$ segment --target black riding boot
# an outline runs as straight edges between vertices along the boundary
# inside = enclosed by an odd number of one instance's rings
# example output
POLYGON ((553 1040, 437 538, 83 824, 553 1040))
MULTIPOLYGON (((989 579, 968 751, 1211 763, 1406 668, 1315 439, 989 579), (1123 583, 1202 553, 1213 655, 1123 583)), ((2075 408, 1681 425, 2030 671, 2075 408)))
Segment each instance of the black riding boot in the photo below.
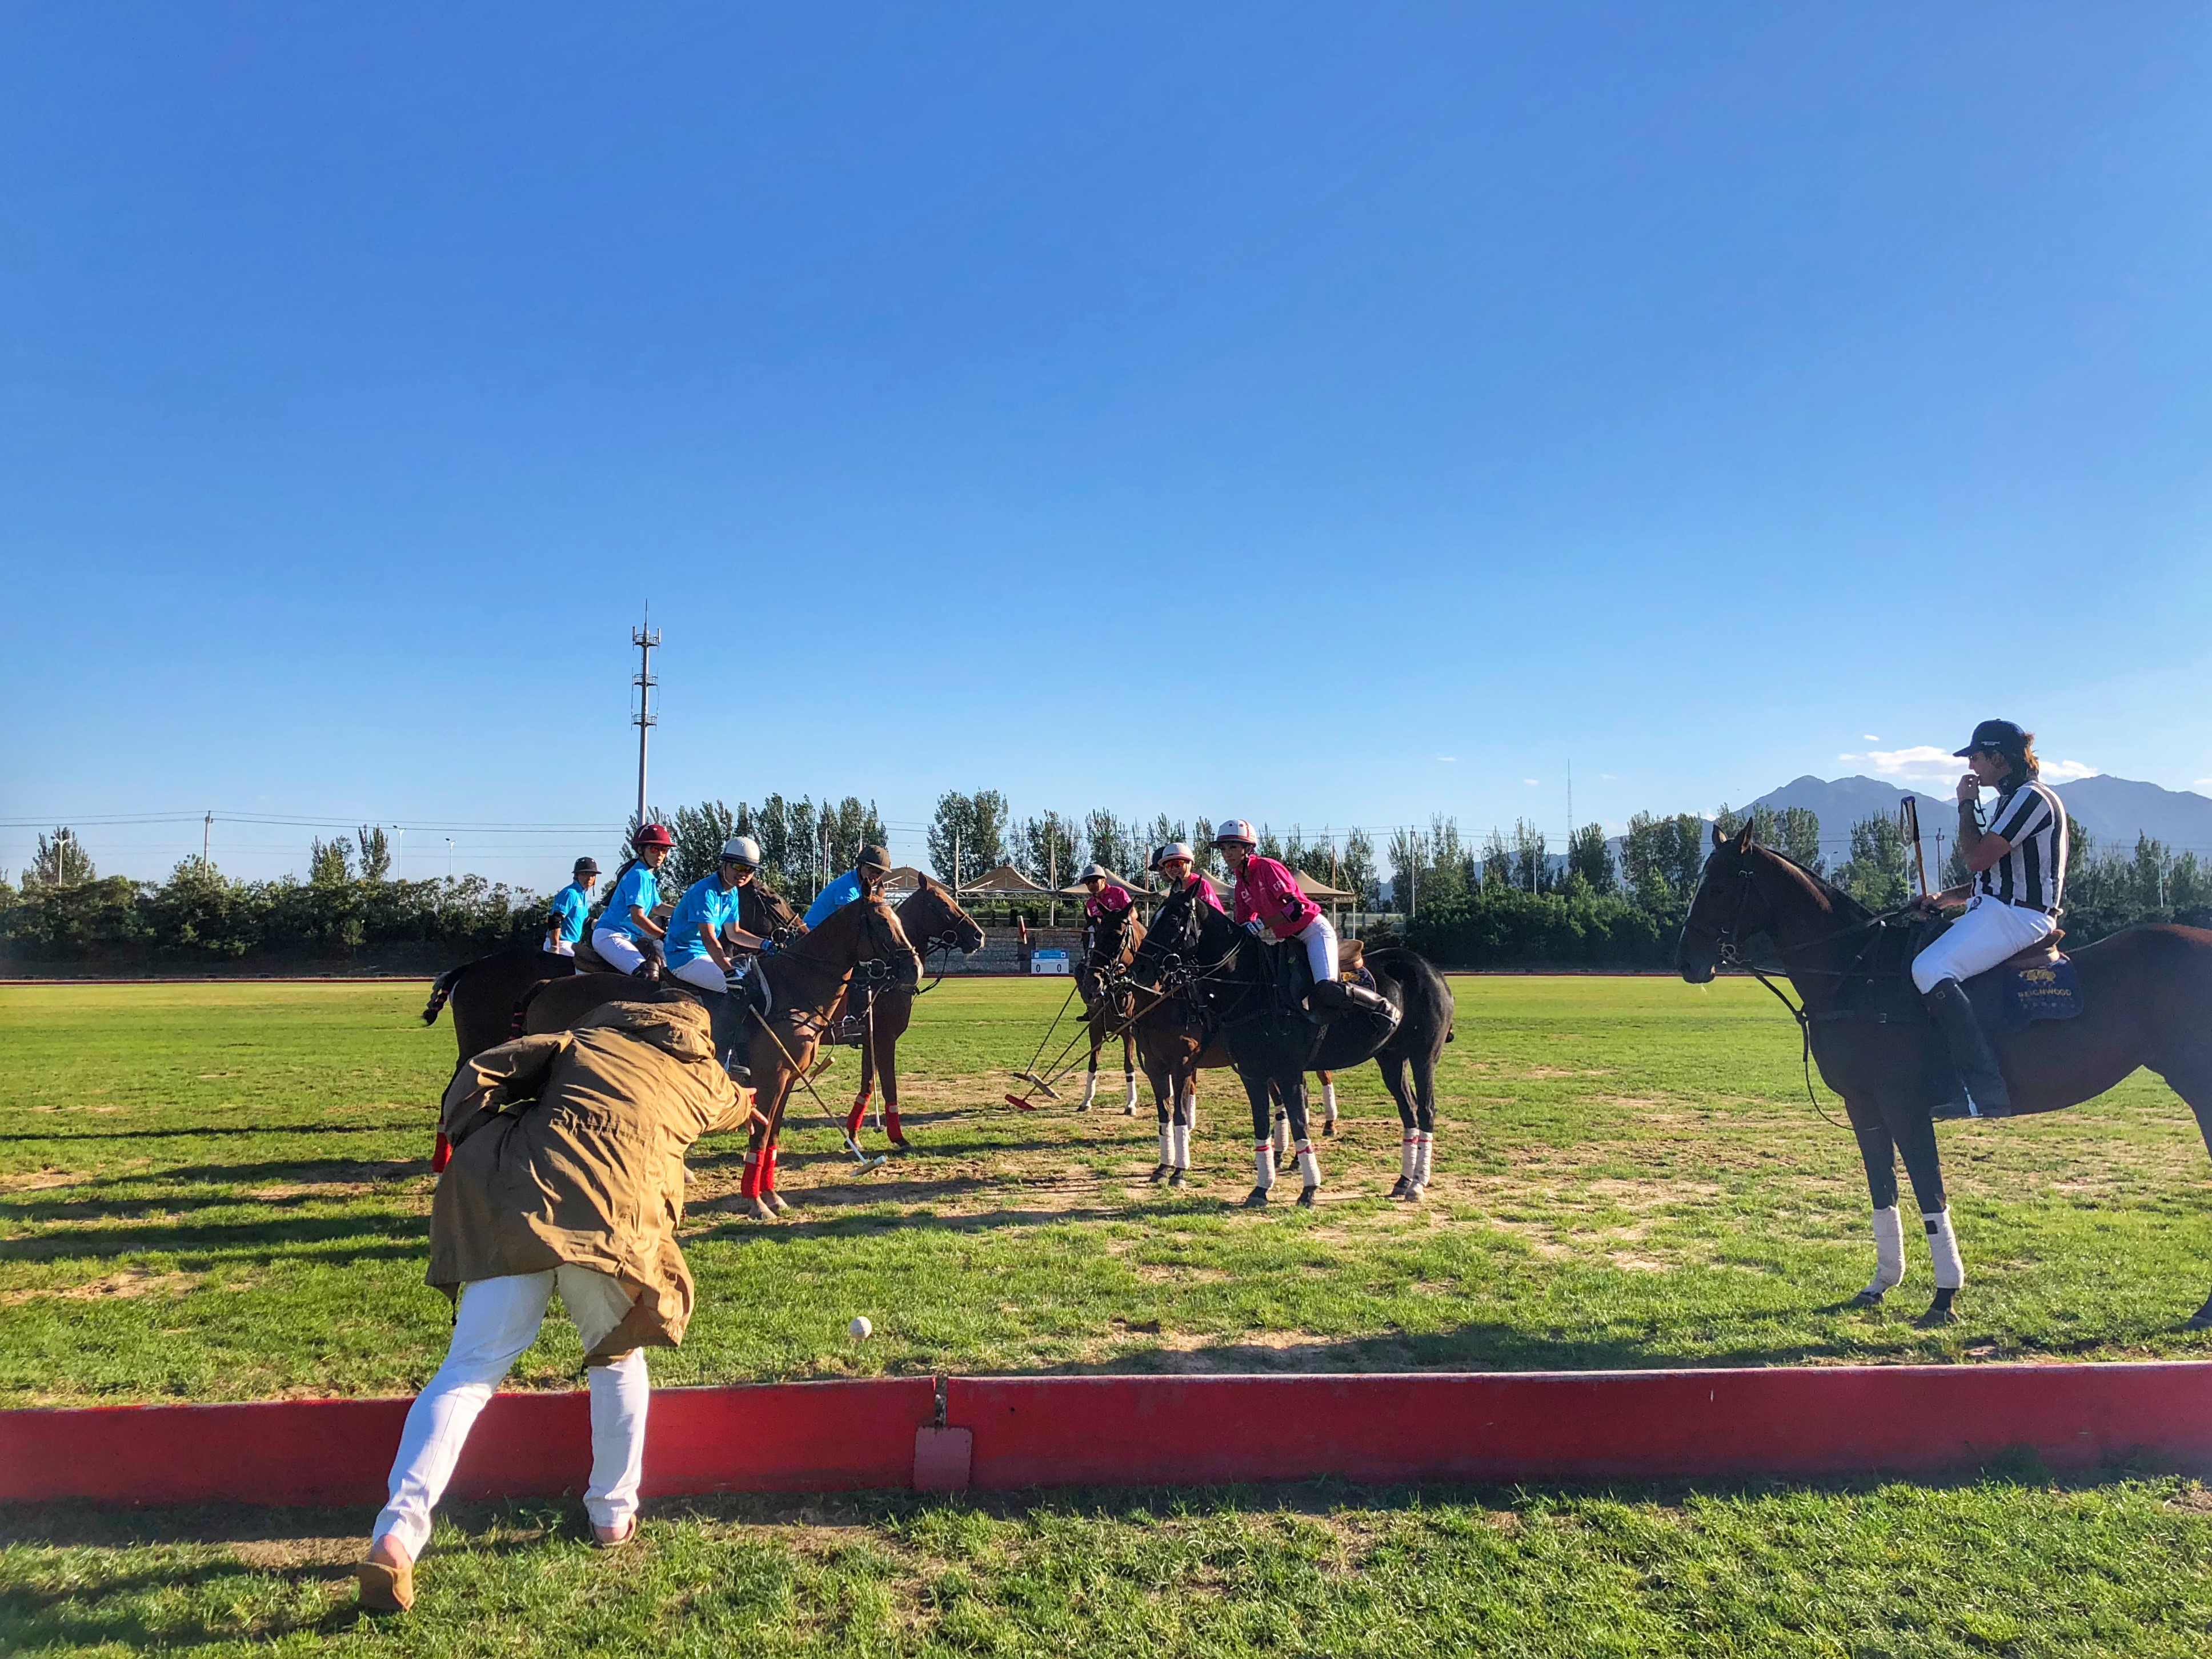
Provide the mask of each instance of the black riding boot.
POLYGON ((1945 979, 1924 996, 1923 1002, 1948 1046, 1954 1066, 1972 1099, 1974 1116, 2008 1117, 2014 1114, 2009 1091, 1963 986, 1956 979, 1945 979))

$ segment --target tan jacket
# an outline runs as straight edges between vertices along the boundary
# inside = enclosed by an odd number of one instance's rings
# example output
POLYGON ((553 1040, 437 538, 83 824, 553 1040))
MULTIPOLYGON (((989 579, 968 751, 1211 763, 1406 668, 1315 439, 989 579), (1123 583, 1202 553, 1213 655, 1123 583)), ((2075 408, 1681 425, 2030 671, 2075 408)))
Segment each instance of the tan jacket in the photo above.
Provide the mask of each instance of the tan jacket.
POLYGON ((465 1060, 444 1097, 442 1126, 454 1149, 434 1195, 428 1283, 453 1295, 466 1282, 577 1265, 613 1275, 635 1299, 629 1316, 592 1351, 597 1357, 680 1342, 694 1305, 693 1283, 675 1235, 683 1218, 684 1154, 702 1134, 744 1127, 751 1113, 715 1058, 708 1015, 695 1003, 605 1004, 586 1015, 574 1030, 512 1040, 465 1060))

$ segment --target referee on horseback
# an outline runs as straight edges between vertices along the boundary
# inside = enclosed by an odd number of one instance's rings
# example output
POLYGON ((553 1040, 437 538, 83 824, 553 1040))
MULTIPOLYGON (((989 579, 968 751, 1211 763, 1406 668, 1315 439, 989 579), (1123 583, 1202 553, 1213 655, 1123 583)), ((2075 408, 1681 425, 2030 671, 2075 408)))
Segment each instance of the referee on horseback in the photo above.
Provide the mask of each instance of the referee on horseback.
POLYGON ((2057 929, 2070 842, 2066 811, 2053 790, 2040 781, 2033 733, 2006 720, 1979 722, 1967 746, 1956 753, 1970 768, 1958 783, 1959 850, 1972 877, 1968 882, 1917 901, 1927 911, 1964 902, 1967 908, 1951 927, 1913 959, 1911 975, 1943 1037, 1968 1094, 1971 1115, 1997 1118, 2014 1115, 2009 1091, 1962 982, 2048 939, 2057 929), (1985 828, 1978 799, 1984 787, 1999 792, 1985 828))

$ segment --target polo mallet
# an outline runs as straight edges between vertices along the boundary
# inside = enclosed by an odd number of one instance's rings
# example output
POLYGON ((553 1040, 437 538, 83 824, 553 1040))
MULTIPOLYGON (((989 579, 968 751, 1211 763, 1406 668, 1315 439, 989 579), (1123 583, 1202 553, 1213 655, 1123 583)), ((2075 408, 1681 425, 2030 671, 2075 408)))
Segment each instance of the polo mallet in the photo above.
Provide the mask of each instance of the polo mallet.
POLYGON ((1917 798, 1908 793, 1902 800, 1899 806, 1901 829, 1911 842, 1919 896, 1924 899, 1929 895, 1921 834, 1917 818, 1917 798))
POLYGON ((764 1032, 769 1035, 791 1068, 797 1082, 805 1089, 824 1116, 839 1133, 848 1151, 854 1158, 860 1172, 864 1173, 884 1167, 889 1162, 889 1154, 879 1154, 872 1158, 863 1153, 854 1139, 846 1131, 843 1121, 832 1115, 781 1038, 755 1007, 748 1011, 764 1032))
MULTIPOLYGON (((1035 1073, 1042 1052, 1074 996, 1077 987, 1072 977, 1069 991, 1040 1042, 1029 1068, 1015 1070, 1012 1074, 1055 1102, 1061 1098, 1049 1083, 1035 1073)), ((1024 1097, 1008 1091, 1004 1097, 1006 1103, 1025 1111, 1036 1110, 1034 1104, 1024 1097)))

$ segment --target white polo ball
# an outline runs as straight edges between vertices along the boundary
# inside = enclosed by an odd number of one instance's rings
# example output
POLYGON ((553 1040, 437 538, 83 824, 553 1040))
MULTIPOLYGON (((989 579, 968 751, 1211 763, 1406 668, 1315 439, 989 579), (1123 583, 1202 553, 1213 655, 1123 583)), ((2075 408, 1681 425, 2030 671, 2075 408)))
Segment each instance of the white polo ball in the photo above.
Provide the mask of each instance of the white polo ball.
POLYGON ((848 1333, 855 1340, 865 1340, 872 1334, 872 1327, 869 1319, 865 1316, 856 1316, 848 1324, 848 1333))

